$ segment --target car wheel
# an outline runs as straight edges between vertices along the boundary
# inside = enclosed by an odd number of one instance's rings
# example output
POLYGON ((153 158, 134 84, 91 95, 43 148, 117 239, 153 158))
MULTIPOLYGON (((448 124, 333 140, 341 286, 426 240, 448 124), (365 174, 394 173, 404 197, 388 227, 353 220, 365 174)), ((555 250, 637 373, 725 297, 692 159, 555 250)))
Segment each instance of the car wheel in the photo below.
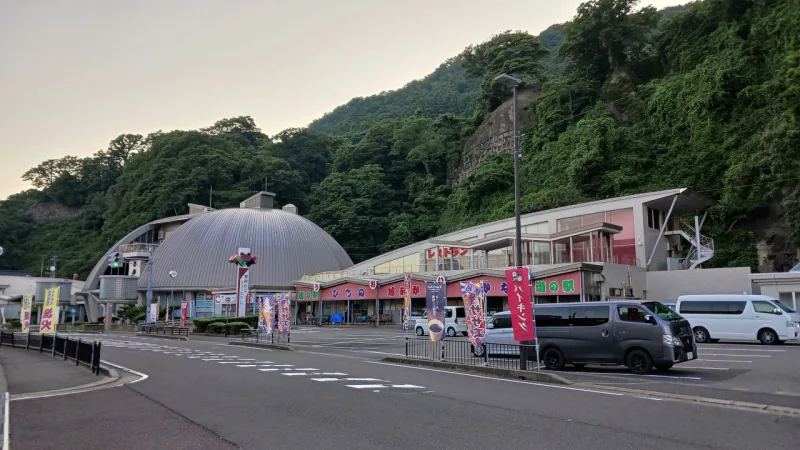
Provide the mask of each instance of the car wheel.
POLYGON ((766 329, 761 331, 759 338, 762 344, 767 345, 772 345, 776 344, 778 340, 777 334, 774 330, 766 329))
POLYGON ((424 336, 424 331, 422 327, 416 327, 416 335, 419 336, 424 336))
POLYGON ((633 349, 628 355, 626 359, 626 364, 631 372, 637 374, 641 375, 650 373, 653 368, 653 362, 651 356, 646 351, 638 349, 633 349))
POLYGON ((665 372, 669 370, 673 367, 673 364, 668 364, 664 365, 655 365, 656 370, 660 372, 665 372))
POLYGON ((583 368, 587 365, 583 363, 573 363, 572 366, 579 369, 583 368))
POLYGON ((697 343, 706 343, 710 342, 710 337, 708 332, 705 328, 701 327, 696 327, 693 331, 696 344, 697 343))
POLYGON ((468 337, 468 332, 462 332, 462 335, 466 337, 467 335, 468 337))
POLYGON ((546 368, 550 370, 561 370, 564 368, 565 362, 563 355, 558 349, 554 348, 549 348, 544 351, 542 357, 543 361, 546 368))
POLYGON ((453 327, 447 329, 447 335, 450 337, 455 337, 456 335, 456 331, 453 327))
POLYGON ((471 349, 474 356, 479 357, 483 357, 485 352, 485 346, 481 346, 477 347, 471 345, 471 349))

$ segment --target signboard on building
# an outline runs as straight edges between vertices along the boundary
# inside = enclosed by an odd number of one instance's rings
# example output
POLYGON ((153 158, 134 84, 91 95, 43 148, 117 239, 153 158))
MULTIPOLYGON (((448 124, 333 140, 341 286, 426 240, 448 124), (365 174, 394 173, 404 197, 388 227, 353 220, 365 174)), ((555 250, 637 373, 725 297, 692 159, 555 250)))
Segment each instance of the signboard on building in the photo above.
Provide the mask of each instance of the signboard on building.
POLYGON ((514 340, 521 342, 535 340, 535 335, 534 318, 533 305, 529 282, 530 278, 529 268, 525 267, 506 269, 506 276, 509 289, 508 299, 514 337, 514 340))
POLYGON ((150 310, 149 311, 149 323, 155 323, 158 321, 159 307, 159 303, 150 303, 149 306, 150 310))
POLYGON ((466 248, 437 247, 439 248, 430 248, 426 250, 426 257, 428 260, 432 260, 436 259, 438 253, 438 258, 463 257, 469 255, 470 249, 466 248))
POLYGON ((581 291, 581 272, 578 271, 534 280, 534 296, 563 295, 579 295, 581 291))

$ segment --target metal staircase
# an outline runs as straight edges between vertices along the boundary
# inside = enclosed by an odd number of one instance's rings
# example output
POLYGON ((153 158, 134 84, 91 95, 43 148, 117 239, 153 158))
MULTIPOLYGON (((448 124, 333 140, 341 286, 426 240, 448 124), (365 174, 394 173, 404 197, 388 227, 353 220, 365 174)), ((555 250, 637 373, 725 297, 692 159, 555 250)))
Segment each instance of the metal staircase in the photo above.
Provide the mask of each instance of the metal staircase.
MULTIPOLYGON (((715 248, 713 239, 704 235, 698 233, 697 229, 693 226, 681 220, 678 229, 669 231, 665 234, 680 235, 692 245, 685 258, 680 260, 682 267, 689 270, 694 269, 711 259, 714 255, 715 248)), ((697 224, 697 216, 695 220, 697 224)))

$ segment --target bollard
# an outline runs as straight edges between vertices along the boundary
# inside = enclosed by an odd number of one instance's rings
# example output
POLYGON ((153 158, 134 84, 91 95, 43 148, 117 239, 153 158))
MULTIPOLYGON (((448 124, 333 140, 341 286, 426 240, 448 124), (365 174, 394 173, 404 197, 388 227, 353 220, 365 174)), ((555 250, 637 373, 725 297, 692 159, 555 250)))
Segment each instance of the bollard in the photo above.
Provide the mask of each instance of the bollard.
POLYGON ((489 366, 488 353, 488 345, 485 341, 483 344, 482 342, 483 350, 484 362, 484 366, 489 366))
POLYGON ((90 358, 90 368, 93 374, 94 373, 95 373, 94 361, 95 355, 95 342, 92 343, 92 348, 90 358))
POLYGON ((43 338, 41 334, 40 333, 40 337, 39 342, 40 340, 39 347, 39 352, 42 353, 43 351, 43 338))
POLYGON ((15 348, 15 338, 13 330, 11 333, 11 344, 12 348, 15 348))
POLYGON ((79 355, 81 344, 81 339, 79 339, 77 344, 76 347, 75 358, 76 362, 76 366, 80 365, 79 364, 79 355))
POLYGON ((409 357, 409 341, 407 335, 405 338, 405 356, 408 357, 409 357))
POLYGON ((52 337, 51 348, 51 357, 53 357, 55 356, 56 344, 56 340, 55 336, 52 337))
POLYGON ((65 362, 67 359, 67 348, 69 340, 70 339, 66 338, 64 339, 63 354, 63 358, 65 362))

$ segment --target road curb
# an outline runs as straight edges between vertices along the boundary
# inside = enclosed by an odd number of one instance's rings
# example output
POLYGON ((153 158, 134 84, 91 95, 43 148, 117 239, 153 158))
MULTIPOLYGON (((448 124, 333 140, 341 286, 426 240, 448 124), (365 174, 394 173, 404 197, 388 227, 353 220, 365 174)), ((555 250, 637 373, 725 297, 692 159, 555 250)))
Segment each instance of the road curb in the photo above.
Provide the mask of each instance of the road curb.
POLYGON ((386 357, 380 360, 384 362, 406 364, 410 365, 425 366, 491 375, 503 378, 518 379, 556 384, 567 385, 573 384, 572 382, 558 375, 548 372, 498 368, 494 367, 478 366, 447 362, 426 360, 420 360, 401 357, 386 357))
POLYGON ((633 394, 641 396, 656 397, 683 401, 697 403, 755 411, 768 412, 796 417, 800 417, 800 409, 796 408, 773 405, 762 404, 733 400, 728 400, 710 397, 704 397, 673 393, 625 388, 587 383, 580 383, 576 385, 589 387, 593 389, 633 394))
POLYGON ((63 395, 82 392, 86 390, 90 390, 94 388, 99 388, 115 382, 120 379, 119 373, 115 370, 101 365, 100 372, 104 379, 81 385, 65 388, 43 391, 21 394, 10 395, 10 400, 14 401, 39 398, 44 396, 63 395))
POLYGON ((161 339, 174 340, 187 341, 188 339, 186 337, 182 336, 178 336, 160 335, 143 333, 139 333, 136 335, 144 337, 149 337, 161 339))
POLYGON ((2 365, 0 365, 0 393, 9 391, 8 390, 7 381, 4 370, 2 365))
POLYGON ((229 342, 228 345, 235 346, 247 347, 258 348, 264 348, 281 350, 286 351, 295 351, 291 346, 281 344, 261 343, 236 342, 229 342))

